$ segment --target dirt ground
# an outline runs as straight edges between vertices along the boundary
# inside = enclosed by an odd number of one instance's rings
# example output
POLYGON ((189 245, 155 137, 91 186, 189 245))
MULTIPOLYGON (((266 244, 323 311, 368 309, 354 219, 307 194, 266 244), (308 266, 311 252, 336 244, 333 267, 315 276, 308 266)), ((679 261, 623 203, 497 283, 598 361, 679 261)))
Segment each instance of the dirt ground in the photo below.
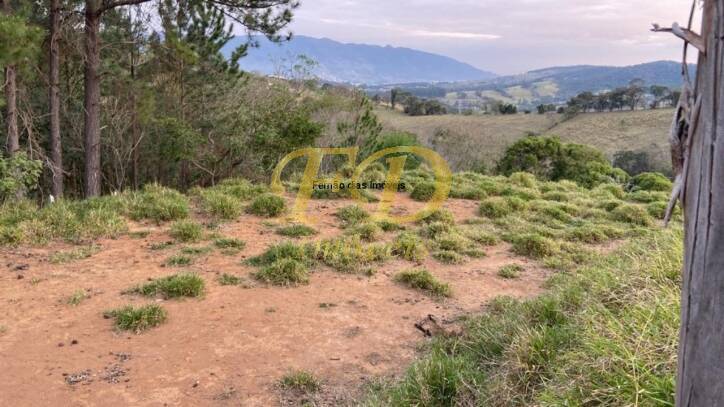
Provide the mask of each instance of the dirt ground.
MULTIPOLYGON (((395 272, 414 266, 407 261, 389 260, 372 277, 342 274, 322 267, 313 270, 309 285, 293 288, 255 286, 221 286, 216 278, 221 272, 246 277, 254 268, 243 264, 241 259, 260 254, 272 243, 287 239, 275 234, 272 224, 247 214, 234 222, 221 225, 220 234, 245 240, 248 246, 238 255, 226 256, 214 250, 186 269, 197 272, 207 281, 204 298, 162 301, 120 293, 149 279, 172 275, 181 269, 162 267, 165 258, 177 252, 179 245, 159 252, 150 250, 148 245, 169 240, 167 225, 132 224, 132 230, 151 230, 150 236, 139 240, 128 236, 96 242, 103 248, 90 258, 56 266, 47 260, 53 252, 73 247, 60 243, 42 247, 0 248, 0 406, 126 406, 275 405, 291 403, 274 384, 286 373, 294 369, 308 370, 324 381, 318 403, 326 405, 353 404, 365 382, 375 377, 399 375, 413 359, 425 337, 413 324, 431 314, 444 323, 453 322, 461 315, 481 311, 488 300, 500 295, 526 297, 538 294, 547 275, 543 269, 528 260, 513 256, 505 245, 485 249, 489 256, 460 265, 443 265, 430 258, 423 265, 438 278, 451 284, 453 297, 442 302, 393 282, 395 272), (129 304, 143 304, 155 301, 162 302, 169 314, 168 322, 141 334, 117 332, 102 312, 129 304), (520 279, 506 280, 496 275, 501 266, 513 263, 526 267, 520 279), (67 298, 82 289, 90 296, 75 307, 67 303, 67 298)), ((309 239, 318 239, 341 234, 333 213, 351 201, 311 201, 311 211, 320 216, 319 235, 309 239)), ((459 221, 475 216, 476 201, 450 200, 445 205, 459 221)), ((405 199, 400 205, 411 211, 415 204, 405 199)))

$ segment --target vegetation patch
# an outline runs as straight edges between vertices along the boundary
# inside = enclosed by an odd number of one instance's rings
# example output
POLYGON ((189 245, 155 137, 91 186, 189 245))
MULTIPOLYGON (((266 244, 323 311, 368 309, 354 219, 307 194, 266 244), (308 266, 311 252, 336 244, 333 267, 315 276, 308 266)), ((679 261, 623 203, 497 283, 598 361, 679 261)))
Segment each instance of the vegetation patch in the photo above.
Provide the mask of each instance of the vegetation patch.
POLYGON ((172 223, 169 233, 171 237, 180 242, 191 243, 201 240, 203 234, 203 230, 201 225, 195 222, 182 220, 172 223))
POLYGON ((436 190, 436 184, 432 182, 423 182, 416 185, 411 191, 410 196, 413 200, 424 202, 430 201, 434 195, 436 190))
POLYGON ((391 248, 385 244, 372 244, 366 245, 362 243, 360 238, 356 236, 346 236, 341 238, 329 239, 314 243, 309 245, 309 250, 313 259, 319 260, 324 264, 341 272, 355 272, 360 271, 362 267, 374 262, 384 261, 391 256, 391 248))
POLYGON ((131 331, 139 333, 159 325, 166 321, 167 317, 167 313, 160 305, 153 304, 137 307, 129 306, 105 312, 103 317, 115 319, 115 326, 118 330, 131 331))
POLYGON ((218 281, 220 285, 225 286, 229 286, 233 285, 234 286, 242 284, 243 280, 242 278, 237 276, 226 273, 224 273, 218 277, 218 281))
POLYGON ((284 375, 279 382, 280 387, 284 389, 308 394, 318 392, 321 388, 321 381, 312 374, 305 371, 294 371, 284 375))
POLYGON ((440 262, 446 264, 462 264, 466 262, 466 258, 462 255, 457 252, 450 250, 439 250, 434 252, 433 253, 433 257, 440 262))
POLYGON ((427 269, 414 269, 401 272, 395 276, 395 280, 412 288, 420 290, 437 297, 450 297, 452 292, 449 284, 439 282, 427 269))
POLYGON ((637 205, 625 204, 618 207, 612 211, 612 216, 614 220, 635 225, 644 226, 650 226, 653 224, 653 220, 645 208, 637 205))
POLYGON ((491 197, 485 199, 480 203, 479 208, 479 214, 492 219, 496 219, 504 217, 512 213, 513 211, 508 200, 502 197, 491 197))
POLYGON ((193 258, 187 255, 175 255, 170 257, 165 260, 164 265, 171 267, 183 267, 191 265, 194 261, 193 258))
POLYGON ((217 248, 222 249, 239 251, 243 250, 246 246, 246 242, 240 239, 234 238, 218 238, 214 240, 214 244, 217 248))
POLYGON ((49 261, 54 264, 61 264, 68 263, 73 261, 85 259, 89 258, 101 250, 101 246, 97 245, 90 245, 63 251, 58 251, 54 253, 50 256, 49 261))
POLYGON ((185 297, 199 297, 203 295, 205 284, 203 279, 196 274, 190 273, 184 273, 153 280, 150 282, 137 287, 128 292, 137 293, 146 296, 160 296, 165 299, 169 299, 185 297))
POLYGON ((335 216, 342 222, 342 226, 346 228, 352 225, 365 221, 370 217, 369 213, 357 205, 350 205, 352 206, 347 206, 340 209, 336 212, 335 216))
POLYGON ((558 245, 552 240, 535 233, 528 233, 516 237, 512 239, 513 250, 516 254, 536 259, 541 259, 556 254, 558 251, 558 245))
POLYGON ((86 299, 88 298, 88 293, 84 290, 77 290, 65 300, 66 304, 73 306, 77 306, 86 299))
POLYGON ((627 188, 630 192, 643 191, 654 191, 669 192, 672 188, 672 182, 662 174, 656 173, 642 173, 633 177, 627 184, 627 188))
POLYGON ((351 227, 347 229, 346 234, 353 236, 357 236, 361 239, 365 241, 371 242, 377 240, 381 236, 382 232, 381 228, 375 223, 366 222, 351 227))
POLYGON ((525 269, 521 266, 516 264, 513 264, 504 266, 499 269, 497 275, 505 279, 516 279, 520 277, 520 273, 525 269))
POLYGON ((294 286, 308 284, 309 280, 309 275, 307 267, 303 262, 290 258, 281 258, 264 267, 259 271, 253 274, 256 279, 269 284, 280 286, 294 286))
POLYGON ((392 254, 406 260, 416 262, 421 262, 429 254, 422 240, 417 235, 407 232, 401 232, 395 239, 392 244, 392 254))
POLYGON ((279 216, 285 212, 286 208, 285 200, 280 196, 272 194, 263 194, 252 201, 252 202, 247 208, 248 212, 254 215, 270 218, 279 216))
POLYGON ((154 184, 144 186, 143 191, 132 193, 128 196, 128 212, 130 217, 135 220, 140 220, 145 219, 152 220, 158 223, 166 221, 185 219, 189 213, 189 203, 188 198, 177 191, 154 184))
POLYGON ((316 235, 318 232, 314 229, 308 226, 301 224, 293 225, 282 227, 276 230, 276 233, 283 236, 296 238, 301 237, 306 237, 316 235))

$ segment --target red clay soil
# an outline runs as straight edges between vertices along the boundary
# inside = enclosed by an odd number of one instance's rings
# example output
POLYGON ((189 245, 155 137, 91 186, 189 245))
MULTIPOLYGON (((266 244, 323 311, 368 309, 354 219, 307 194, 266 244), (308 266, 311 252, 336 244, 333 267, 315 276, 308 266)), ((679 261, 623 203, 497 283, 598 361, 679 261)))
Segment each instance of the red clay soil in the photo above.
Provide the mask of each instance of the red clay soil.
MULTIPOLYGON (((169 240, 165 227, 133 224, 131 229, 152 231, 146 239, 121 238, 96 242, 103 248, 91 257, 58 266, 47 261, 51 253, 72 247, 61 243, 39 248, 24 247, 0 250, 0 398, 0 406, 123 406, 278 405, 290 402, 275 385, 284 374, 296 368, 310 371, 325 382, 318 403, 328 405, 352 404, 364 382, 375 377, 399 375, 413 359, 425 337, 413 324, 432 313, 441 321, 452 321, 464 314, 479 312, 490 299, 500 295, 527 297, 538 294, 547 272, 527 260, 513 256, 504 245, 486 249, 489 256, 460 265, 443 265, 429 258, 423 265, 441 280, 449 282, 455 296, 442 302, 393 282, 393 274, 414 264, 396 259, 386 262, 373 277, 341 274, 325 268, 314 269, 309 285, 293 288, 278 288, 255 284, 250 287, 222 286, 215 279, 221 272, 246 277, 254 268, 242 264, 241 259, 262 253, 271 244, 285 239, 273 233, 273 227, 262 219, 245 215, 236 222, 222 225, 220 234, 245 240, 248 246, 239 255, 225 256, 214 250, 186 269, 200 273, 208 285, 204 298, 162 301, 121 294, 123 290, 151 279, 174 274, 181 269, 162 267, 165 258, 177 252, 178 246, 160 251, 149 250, 148 245, 169 240), (102 312, 129 304, 143 304, 156 301, 163 304, 169 315, 167 323, 140 334, 117 332, 102 312), (521 279, 505 280, 495 274, 501 266, 513 263, 526 266, 521 279), (69 295, 84 289, 90 296, 75 307, 66 303, 69 295)), ((350 201, 312 201, 312 212, 320 215, 318 239, 342 233, 332 213, 350 201)), ((450 199, 446 204, 459 221, 475 216, 476 202, 450 199)), ((411 209, 416 205, 407 199, 400 205, 411 209)))

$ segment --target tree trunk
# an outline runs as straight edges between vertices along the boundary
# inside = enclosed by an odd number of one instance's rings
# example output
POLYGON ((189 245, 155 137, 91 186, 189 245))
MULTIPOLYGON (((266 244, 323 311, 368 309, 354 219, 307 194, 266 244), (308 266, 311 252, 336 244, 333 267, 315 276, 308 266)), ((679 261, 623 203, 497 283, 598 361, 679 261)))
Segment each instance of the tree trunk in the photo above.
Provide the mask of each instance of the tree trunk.
MULTIPOLYGON (((4 70, 5 78, 6 117, 6 131, 7 137, 6 144, 6 148, 8 155, 13 155, 19 148, 19 137, 17 121, 17 90, 16 67, 13 65, 7 65, 4 70)), ((9 0, 0 0, 2 4, 2 11, 7 15, 13 14, 9 0)))
POLYGON ((85 111, 84 136, 85 164, 84 181, 85 197, 99 196, 101 192, 101 173, 100 102, 100 55, 99 36, 100 32, 101 4, 100 0, 86 0, 85 21, 85 75, 84 82, 85 90, 84 107, 85 111))
POLYGON ((51 190, 54 197, 59 198, 63 196, 63 175, 62 148, 60 130, 60 108, 59 85, 59 49, 58 38, 60 30, 60 0, 50 0, 50 6, 49 29, 50 36, 49 47, 49 100, 50 122, 50 135, 52 186, 51 190))
POLYGON ((724 48, 721 43, 724 32, 724 0, 705 0, 702 35, 707 51, 699 55, 694 99, 701 98, 701 107, 698 115, 692 114, 689 134, 688 171, 684 170, 685 180, 682 194, 685 216, 685 245, 681 313, 682 324, 680 335, 676 406, 718 406, 724 404, 724 117, 722 69, 724 65, 724 48))

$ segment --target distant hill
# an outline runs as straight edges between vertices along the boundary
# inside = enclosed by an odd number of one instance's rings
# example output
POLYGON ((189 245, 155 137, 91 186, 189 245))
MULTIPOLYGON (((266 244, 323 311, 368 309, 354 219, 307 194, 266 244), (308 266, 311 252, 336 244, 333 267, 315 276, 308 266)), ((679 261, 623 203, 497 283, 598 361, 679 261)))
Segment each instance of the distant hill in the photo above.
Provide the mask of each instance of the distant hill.
MULTIPOLYGON (((681 88, 681 64, 673 61, 658 61, 649 63, 622 67, 585 65, 564 67, 555 67, 531 71, 523 74, 497 77, 489 80, 450 83, 398 85, 413 93, 423 97, 434 95, 451 106, 473 107, 488 98, 518 105, 522 107, 532 107, 541 103, 563 104, 572 97, 584 91, 599 92, 625 86, 635 79, 642 79, 646 85, 660 85, 676 88, 681 88)), ((393 85, 387 85, 383 87, 367 87, 369 93, 387 93, 393 85)), ((695 76, 696 66, 690 65, 691 74, 695 76)))
MULTIPOLYGON (((271 75, 278 73, 279 68, 289 64, 299 55, 304 55, 319 63, 313 74, 320 79, 333 82, 376 85, 392 83, 427 82, 450 82, 488 80, 494 78, 495 74, 481 70, 448 57, 406 48, 342 43, 328 39, 320 39, 303 36, 295 36, 291 41, 280 44, 272 43, 264 38, 257 38, 261 44, 259 48, 249 50, 249 55, 240 60, 240 67, 247 71, 271 75)), ((228 56, 245 38, 234 38, 222 51, 228 56)))

